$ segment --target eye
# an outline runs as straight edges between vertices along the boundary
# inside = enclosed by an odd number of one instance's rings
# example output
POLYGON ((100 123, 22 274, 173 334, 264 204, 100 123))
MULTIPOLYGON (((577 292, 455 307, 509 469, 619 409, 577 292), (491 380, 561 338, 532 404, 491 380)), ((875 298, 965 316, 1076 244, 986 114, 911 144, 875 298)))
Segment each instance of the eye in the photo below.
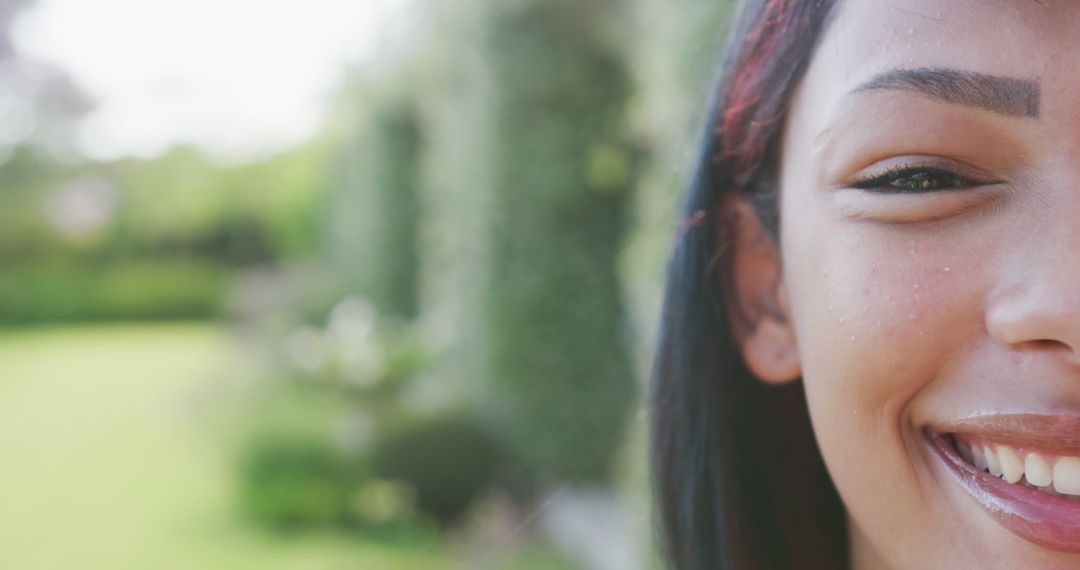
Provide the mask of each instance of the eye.
POLYGON ((874 192, 889 193, 924 193, 955 189, 969 188, 982 184, 951 171, 934 167, 915 167, 899 166, 891 168, 886 172, 856 181, 852 187, 874 192))

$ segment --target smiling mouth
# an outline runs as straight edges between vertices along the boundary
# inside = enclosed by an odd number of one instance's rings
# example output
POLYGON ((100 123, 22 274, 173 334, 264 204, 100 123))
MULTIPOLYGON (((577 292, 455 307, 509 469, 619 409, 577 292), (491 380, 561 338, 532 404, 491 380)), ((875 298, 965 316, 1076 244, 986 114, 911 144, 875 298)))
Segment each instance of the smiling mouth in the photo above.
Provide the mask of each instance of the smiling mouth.
POLYGON ((986 417, 938 431, 927 430, 926 435, 931 447, 945 464, 964 490, 1000 524, 1017 536, 1044 547, 1070 553, 1080 553, 1080 422, 1080 418, 1011 415, 986 417))

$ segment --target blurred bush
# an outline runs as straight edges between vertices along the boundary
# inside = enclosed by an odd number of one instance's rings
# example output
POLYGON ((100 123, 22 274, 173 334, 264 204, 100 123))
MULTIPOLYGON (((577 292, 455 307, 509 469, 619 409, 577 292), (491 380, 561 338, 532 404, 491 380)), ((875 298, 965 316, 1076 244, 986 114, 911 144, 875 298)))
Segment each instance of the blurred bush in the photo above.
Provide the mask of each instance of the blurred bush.
POLYGON ((494 484, 496 473, 507 464, 507 455, 497 440, 474 416, 458 411, 408 419, 388 428, 377 440, 371 455, 371 471, 380 478, 401 482, 415 494, 416 507, 443 525, 449 525, 458 521, 470 506, 494 484))
MULTIPOLYGON (((277 418, 246 442, 240 474, 242 509, 254 522, 276 529, 293 530, 331 526, 385 527, 400 524, 423 525, 430 521, 444 527, 459 522, 470 507, 490 490, 500 469, 506 465, 507 457, 495 438, 472 416, 457 410, 424 415, 384 414, 381 423, 365 425, 370 437, 352 442, 342 429, 351 427, 343 424, 337 429, 310 429, 277 418)), ((349 417, 328 402, 311 410, 327 424, 349 417)))
POLYGON ((190 319, 212 318, 219 313, 229 284, 229 274, 223 267, 192 261, 162 259, 103 265, 95 265, 83 262, 48 262, 7 264, 0 273, 0 324, 19 324, 68 321, 107 320, 190 319))
POLYGON ((352 460, 322 432, 305 430, 290 430, 282 426, 254 436, 245 452, 241 470, 241 482, 243 510, 256 522, 279 529, 295 529, 344 524, 350 519, 349 500, 363 479, 357 462, 352 460))
POLYGON ((357 524, 377 528, 404 523, 449 525, 457 522, 475 500, 490 490, 497 471, 508 462, 508 455, 476 416, 450 402, 419 405, 416 397, 433 379, 422 375, 429 362, 428 349, 410 325, 390 318, 381 322, 374 306, 360 297, 349 296, 336 303, 322 323, 298 324, 282 337, 280 374, 263 380, 251 436, 246 440, 241 469, 244 509, 255 521, 277 528, 291 528, 357 524))

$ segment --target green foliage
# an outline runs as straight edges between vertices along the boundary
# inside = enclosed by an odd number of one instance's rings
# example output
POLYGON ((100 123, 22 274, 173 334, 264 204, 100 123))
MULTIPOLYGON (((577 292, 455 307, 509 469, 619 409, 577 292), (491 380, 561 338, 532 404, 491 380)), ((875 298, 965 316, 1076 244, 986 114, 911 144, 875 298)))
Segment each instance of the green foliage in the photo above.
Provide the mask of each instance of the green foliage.
POLYGON ((229 276, 223 269, 203 263, 174 260, 131 262, 116 264, 98 264, 63 262, 43 262, 7 266, 0 274, 0 324, 71 321, 171 319, 209 318, 218 315, 227 290, 229 276))
POLYGON ((251 520, 263 526, 283 530, 295 530, 341 526, 354 520, 349 500, 368 476, 362 459, 336 436, 343 410, 342 404, 330 395, 311 391, 303 384, 282 378, 257 398, 258 407, 247 437, 242 440, 238 458, 239 494, 241 511, 251 520))
POLYGON ((418 234, 420 225, 419 174, 421 144, 417 111, 408 101, 385 105, 376 121, 375 136, 376 158, 373 165, 375 171, 374 190, 375 226, 374 230, 375 252, 371 274, 374 285, 372 297, 380 312, 393 317, 414 318, 418 311, 418 277, 420 261, 418 234))
POLYGON ((596 3, 534 2, 498 13, 493 21, 488 53, 498 86, 493 132, 494 195, 492 199, 491 262, 485 301, 492 401, 509 442, 536 472, 586 481, 606 479, 623 434, 625 419, 634 396, 634 375, 620 335, 624 316, 615 267, 634 183, 637 152, 625 133, 624 110, 632 88, 625 64, 597 31, 604 15, 596 3))
POLYGON ((322 185, 319 169, 322 149, 314 143, 258 163, 238 166, 215 165, 194 149, 181 147, 153 160, 128 159, 115 162, 72 166, 35 157, 31 151, 22 148, 14 158, 0 166, 0 252, 3 259, 17 259, 87 252, 84 243, 65 237, 44 215, 50 201, 74 182, 95 180, 115 190, 118 209, 90 242, 92 254, 105 257, 172 256, 186 255, 231 264, 260 263, 312 252, 314 245, 313 216, 315 199, 322 185))
POLYGON ((105 166, 105 171, 116 183, 123 197, 123 207, 112 231, 109 247, 123 254, 189 254, 233 265, 265 263, 311 252, 314 246, 313 216, 315 200, 322 185, 319 169, 320 147, 316 144, 311 144, 254 164, 223 167, 212 163, 194 149, 180 147, 153 161, 125 160, 105 166))
POLYGON ((471 415, 450 412, 413 417, 399 408, 371 417, 378 423, 361 426, 375 434, 375 440, 351 446, 330 435, 336 432, 349 440, 348 423, 328 428, 343 417, 340 404, 310 393, 292 392, 302 406, 288 405, 293 411, 282 414, 282 406, 270 406, 271 411, 245 446, 240 470, 243 511, 255 522, 277 529, 294 529, 361 524, 372 530, 391 530, 402 524, 415 526, 428 518, 443 525, 456 523, 469 506, 491 487, 497 469, 506 463, 506 455, 492 436, 471 415), (297 416, 300 406, 308 410, 297 416))
POLYGON ((497 469, 506 462, 505 454, 492 435, 471 416, 461 413, 445 413, 438 415, 409 420, 399 425, 390 427, 377 443, 371 457, 372 471, 383 478, 404 483, 415 492, 417 507, 444 525, 457 521, 466 510, 492 483, 497 469))
POLYGON ((241 466, 246 509, 256 520, 276 526, 314 526, 332 523, 364 525, 370 532, 383 532, 402 524, 417 525, 428 519, 444 524, 453 523, 491 484, 496 469, 507 461, 505 452, 474 416, 461 412, 419 412, 410 402, 427 364, 428 348, 410 325, 379 317, 368 302, 352 295, 336 303, 321 325, 303 324, 285 336, 283 354, 288 371, 280 377, 269 378, 264 388, 270 405, 259 406, 256 436, 248 441, 247 461, 241 466))
POLYGON ((318 174, 319 146, 313 143, 256 164, 227 167, 213 164, 192 148, 178 148, 157 159, 67 165, 36 155, 33 149, 20 148, 12 159, 0 166, 0 298, 0 323, 74 320, 209 318, 219 316, 230 275, 238 267, 273 264, 310 253, 314 249, 313 204, 322 184, 318 174))
POLYGON ((245 512, 258 522, 282 529, 339 524, 348 518, 348 500, 358 478, 355 466, 321 433, 291 433, 283 430, 260 435, 247 451, 242 473, 243 479, 242 487, 245 512))

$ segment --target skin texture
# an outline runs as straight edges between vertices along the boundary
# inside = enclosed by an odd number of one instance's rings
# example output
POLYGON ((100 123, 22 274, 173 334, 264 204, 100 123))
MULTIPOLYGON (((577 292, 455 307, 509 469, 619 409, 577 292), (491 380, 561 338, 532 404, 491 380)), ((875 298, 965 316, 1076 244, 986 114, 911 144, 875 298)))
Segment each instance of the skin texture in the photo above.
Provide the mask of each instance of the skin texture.
POLYGON ((757 377, 773 383, 803 379, 816 435, 827 466, 848 511, 855 569, 1000 568, 1080 568, 1080 556, 1040 547, 1007 531, 966 494, 930 449, 923 429, 987 413, 1020 413, 1080 416, 1080 88, 1080 3, 1072 1, 980 0, 932 1, 896 0, 842 3, 794 97, 781 151, 780 241, 776 252, 762 246, 762 229, 741 205, 736 264, 738 298, 747 320, 738 326, 744 358, 757 377), (1004 114, 900 89, 870 89, 848 94, 883 72, 895 68, 949 68, 1034 82, 1040 91, 1039 112, 1004 114), (925 193, 884 192, 853 188, 859 181, 898 166, 934 167, 956 173, 978 187, 925 193))

